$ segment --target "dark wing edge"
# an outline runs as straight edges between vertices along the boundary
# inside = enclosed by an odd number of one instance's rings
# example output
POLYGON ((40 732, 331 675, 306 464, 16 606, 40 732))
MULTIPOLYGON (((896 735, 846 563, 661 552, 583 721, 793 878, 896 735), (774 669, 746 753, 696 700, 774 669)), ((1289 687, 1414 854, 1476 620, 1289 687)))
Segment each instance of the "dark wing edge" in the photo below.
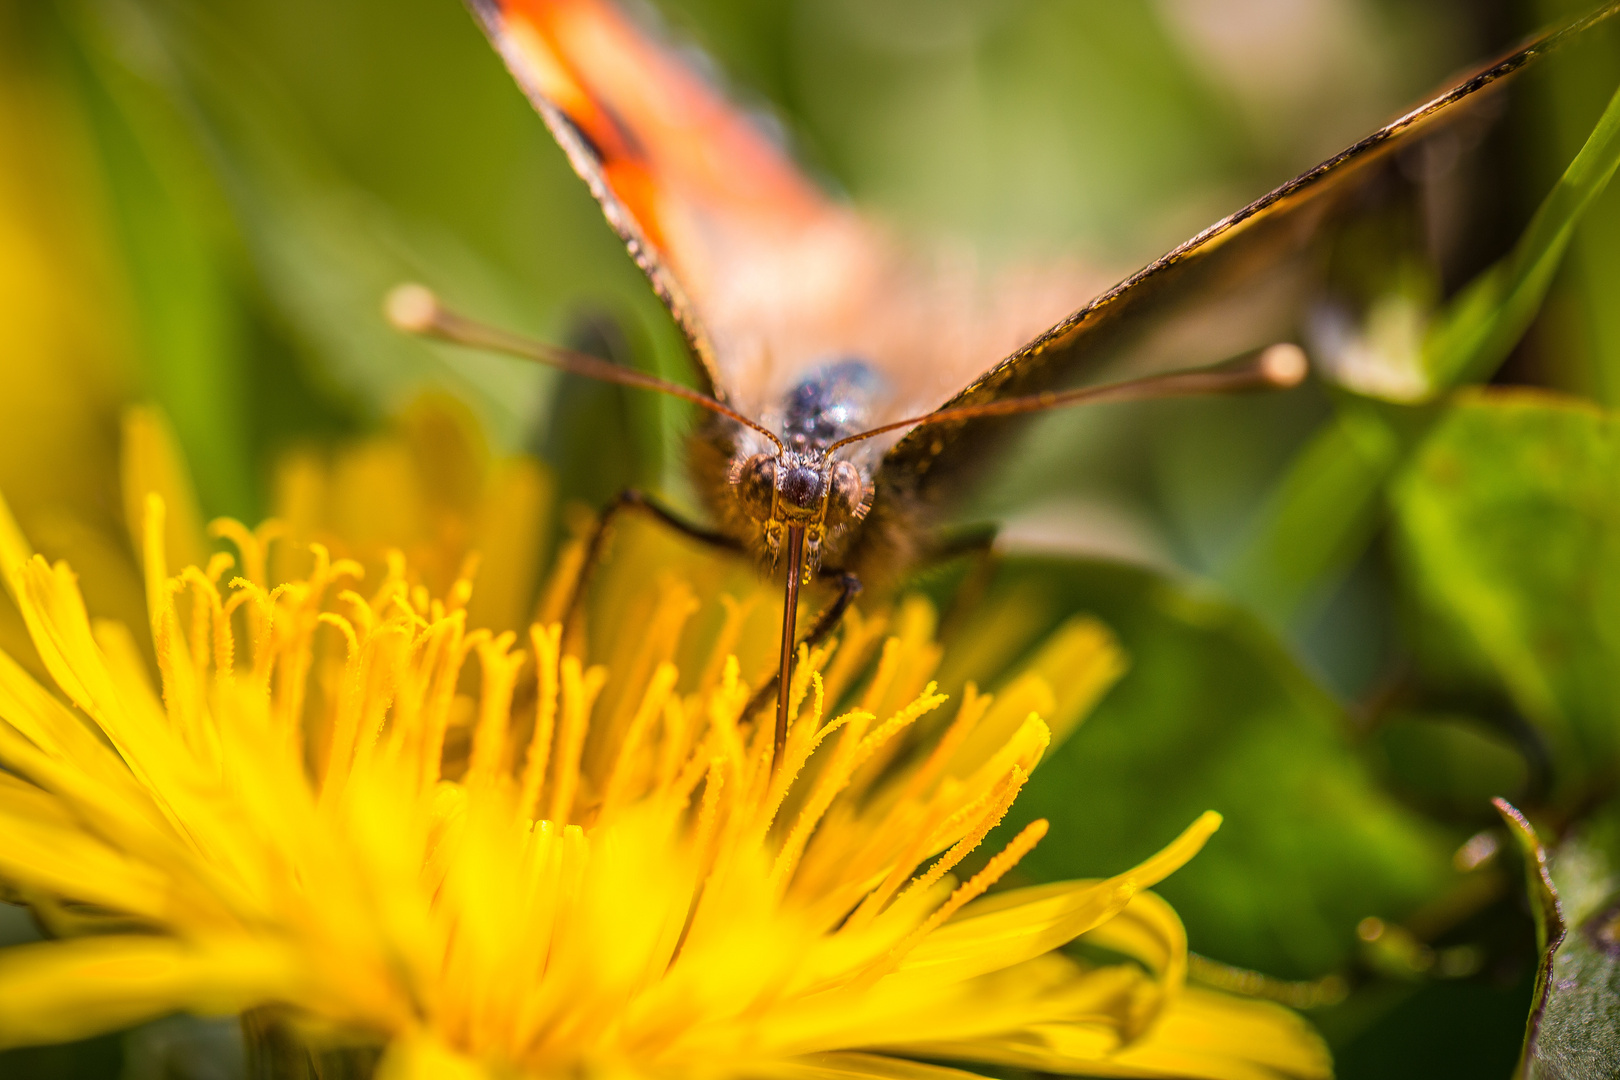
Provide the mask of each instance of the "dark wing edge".
MULTIPOLYGON (((1072 347, 1085 337, 1087 330, 1144 283, 1239 236, 1247 226, 1309 200, 1327 180, 1348 165, 1368 162, 1395 148, 1400 137, 1424 125, 1452 107, 1508 77, 1620 12, 1620 0, 1612 0, 1590 13, 1534 40, 1484 67, 1466 79, 1187 240, 1100 295, 986 371, 940 408, 952 408, 991 400, 1033 359, 1060 347, 1072 347)), ((888 451, 883 464, 907 462, 916 471, 926 471, 928 461, 939 454, 944 433, 961 429, 954 423, 915 429, 888 451)))
POLYGON ((673 319, 701 375, 704 393, 718 401, 725 402, 714 349, 693 305, 673 272, 666 266, 635 217, 613 191, 604 172, 600 155, 566 114, 533 83, 506 29, 498 0, 465 0, 468 8, 503 61, 514 80, 530 102, 565 155, 574 172, 583 180, 606 220, 673 319))

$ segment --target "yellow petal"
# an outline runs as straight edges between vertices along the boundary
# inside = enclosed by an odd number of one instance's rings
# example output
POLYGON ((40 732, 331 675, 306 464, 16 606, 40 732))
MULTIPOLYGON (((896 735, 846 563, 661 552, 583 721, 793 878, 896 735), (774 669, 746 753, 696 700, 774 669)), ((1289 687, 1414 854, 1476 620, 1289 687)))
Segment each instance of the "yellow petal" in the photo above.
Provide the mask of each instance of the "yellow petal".
POLYGON ((98 619, 92 623, 92 633, 101 650, 108 675, 121 702, 131 711, 143 715, 143 725, 156 730, 169 728, 169 720, 162 700, 151 682, 149 672, 134 635, 125 624, 110 620, 98 619))
POLYGON ((5 839, 0 845, 0 879, 27 884, 63 897, 94 903, 116 910, 152 918, 161 917, 165 908, 165 880, 159 874, 78 830, 56 809, 46 810, 40 800, 44 793, 33 794, 21 783, 0 784, 0 833, 5 839))
MULTIPOLYGON (((188 788, 176 776, 196 766, 194 760, 161 714, 142 707, 140 699, 125 696, 96 639, 72 574, 65 565, 49 566, 37 555, 22 568, 18 601, 41 659, 65 694, 98 723, 130 766, 157 796, 172 802, 188 788)), ((206 812, 199 809, 198 820, 206 820, 206 812)))
POLYGON ((1066 621, 1046 642, 1025 670, 1041 676, 1057 693, 1055 708, 1043 717, 1051 728, 1053 746, 1061 744, 1097 702, 1128 669, 1128 661, 1112 632, 1097 619, 1077 615, 1066 621))
POLYGON ((831 995, 783 1008, 760 1028, 767 1043, 791 1053, 851 1046, 877 1047, 910 1057, 949 1059, 959 1056, 952 1048, 976 1039, 997 1039, 1050 1021, 1096 1021, 1100 1052, 1121 1045, 1142 991, 1153 992, 1153 984, 1137 966, 1125 963, 1090 970, 1059 954, 1049 953, 1020 965, 956 985, 878 985, 866 994, 831 995))
POLYGON ((490 450, 476 416, 466 404, 448 393, 424 393, 407 405, 397 421, 400 434, 412 457, 422 495, 432 505, 455 513, 470 514, 484 490, 491 457, 490 450))
POLYGON ((1185 980, 1187 943, 1185 929, 1173 908, 1154 892, 1137 893, 1119 915, 1086 934, 1085 942, 1139 959, 1173 988, 1178 988, 1185 980))
POLYGON ((1220 815, 1208 811, 1173 842, 1132 870, 1105 881, 1065 882, 1002 893, 968 907, 957 918, 932 934, 907 957, 891 980, 957 980, 1017 964, 1068 942, 1118 914, 1138 891, 1163 879, 1193 856, 1220 824, 1220 815))
POLYGON ((1046 1022, 996 1036, 906 1046, 907 1052, 1065 1074, 1104 1077, 1174 1077, 1189 1080, 1324 1080, 1332 1075, 1331 1059, 1319 1036, 1297 1015, 1273 1003, 1246 1000, 1200 989, 1190 989, 1181 994, 1142 1038, 1122 1043, 1110 1024, 1046 1022))
MULTIPOLYGON (((350 448, 338 457, 325 484, 326 499, 315 535, 322 536, 328 529, 334 537, 341 537, 347 550, 361 558, 373 557, 385 548, 397 546, 409 551, 419 548, 434 523, 416 469, 416 460, 401 440, 383 437, 350 448)), ((431 581, 441 590, 447 586, 445 579, 455 568, 442 565, 422 568, 434 571, 431 581)))
MULTIPOLYGON (((990 763, 1005 757, 1004 748, 1019 736, 1028 718, 1049 716, 1056 705, 1051 686, 1038 674, 1025 672, 1006 685, 995 695, 990 709, 957 750, 945 770, 945 775, 963 778, 981 778, 986 774, 998 776, 1006 770, 1004 765, 990 763)), ((1050 745, 1050 730, 1045 730, 1042 737, 1050 745)))
POLYGON ((4 576, 8 589, 15 598, 17 591, 12 578, 33 555, 33 549, 24 536, 4 498, 0 496, 0 571, 4 576))
POLYGON ((1122 1045, 1118 1030, 1109 1023, 1037 1024, 1013 1031, 986 1036, 905 1044, 901 1049, 921 1056, 1037 1070, 1054 1073, 1073 1073, 1114 1076, 1161 1076, 1155 1072, 1119 1071, 1112 1069, 1111 1055, 1122 1045))
MULTIPOLYGON (((76 765, 51 758, 5 725, 0 723, 0 762, 44 789, 70 802, 80 816, 103 835, 123 845, 138 848, 158 840, 164 825, 156 808, 120 763, 101 776, 76 765)), ((173 835, 163 831, 161 835, 165 838, 173 835)))
POLYGON ((98 776, 109 766, 121 768, 106 747, 76 715, 68 709, 7 654, 0 652, 0 717, 52 757, 71 761, 98 776))
POLYGON ((209 1015, 227 1015, 267 999, 284 997, 292 991, 280 956, 264 947, 234 943, 201 950, 164 937, 117 935, 22 946, 0 951, 0 1046, 26 1045, 82 1038, 177 1010, 209 1015))
POLYGON ((521 629, 533 606, 538 567, 545 564, 545 542, 549 526, 547 511, 554 501, 555 480, 533 459, 519 458, 501 463, 492 474, 476 525, 475 546, 480 555, 477 587, 469 604, 469 626, 490 628, 496 632, 521 629))
POLYGON ((1216 1080, 1277 1080, 1282 1077, 1315 1080, 1332 1076, 1332 1060, 1321 1038, 1303 1018, 1284 1007, 1268 1002, 1243 999, 1200 988, 1187 988, 1144 1039, 1129 1046, 1116 1057, 1119 1064, 1148 1070, 1147 1075, 1167 1074, 1216 1080))
POLYGON ((958 750, 946 773, 964 777, 999 750, 1029 713, 1035 712, 1049 725, 1051 745, 1059 745, 1078 725, 1088 711, 1129 667, 1114 635, 1096 619, 1075 616, 1058 628, 1014 679, 1007 680, 997 693, 993 709, 958 750))
POLYGON ((1193 857, 1221 825, 1223 816, 1214 811, 1206 811, 1179 836, 1162 850, 1122 876, 1129 879, 1137 888, 1148 888, 1169 876, 1193 857))
POLYGON ((1087 942, 1135 958, 1147 966, 1158 978, 1157 985, 1136 995, 1129 1012, 1125 1034, 1134 1039, 1149 1027, 1182 990, 1187 974, 1187 943, 1185 929, 1173 908, 1154 893, 1142 892, 1135 895, 1123 911, 1084 936, 1087 942))
POLYGON ((747 1070, 747 1074, 786 1080, 960 1080, 981 1075, 952 1068, 882 1055, 850 1052, 808 1055, 790 1060, 762 1063, 747 1070))
POLYGON ((479 1063, 458 1053, 436 1040, 424 1035, 416 1035, 392 1042, 377 1069, 376 1080, 487 1080, 490 1075, 479 1063))
POLYGON ((7 812, 16 817, 60 828, 76 828, 77 824, 67 807, 51 794, 7 772, 0 772, 0 811, 7 812))
POLYGON ((167 419, 156 407, 136 406, 126 411, 123 424, 122 483, 125 516, 137 554, 145 549, 143 535, 148 494, 161 496, 167 511, 163 540, 170 565, 205 565, 210 551, 190 474, 167 419))

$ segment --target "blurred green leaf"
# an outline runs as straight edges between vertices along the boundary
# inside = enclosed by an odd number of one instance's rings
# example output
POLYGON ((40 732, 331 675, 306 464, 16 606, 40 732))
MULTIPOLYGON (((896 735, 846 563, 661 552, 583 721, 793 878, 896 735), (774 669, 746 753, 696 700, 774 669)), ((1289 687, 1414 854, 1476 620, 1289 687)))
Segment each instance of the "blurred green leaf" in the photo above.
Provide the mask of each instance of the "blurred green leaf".
MULTIPOLYGON (((374 403, 396 406, 404 388, 444 371, 432 350, 390 329, 381 316, 381 299, 392 285, 410 277, 454 276, 452 295, 475 301, 500 288, 478 261, 447 238, 414 234, 368 196, 350 186, 308 136, 305 125, 266 71, 262 50, 248 47, 226 13, 181 0, 78 0, 70 5, 81 37, 99 50, 103 66, 120 87, 135 86, 173 119, 173 141, 186 147, 185 173, 192 184, 207 186, 257 285, 302 347, 319 358, 326 372, 374 403)), ((464 395, 483 405, 482 417, 499 439, 513 439, 513 414, 532 398, 536 373, 519 365, 479 364, 477 360, 456 373, 464 395)), ((210 310, 201 299, 192 305, 202 319, 210 310)))
MULTIPOLYGON (((1391 1007, 1346 1044, 1334 1043, 1335 1075, 1341 1080, 1436 1080, 1445 1076, 1469 1080, 1507 1080, 1522 1046, 1521 1027, 1531 995, 1529 978, 1506 985, 1478 979, 1437 981, 1420 987, 1407 987, 1398 1007, 1391 1007)), ((1332 1032, 1325 1032, 1332 1043, 1332 1032)))
MULTIPOLYGON (((1559 328, 1561 348, 1550 358, 1556 385, 1576 385, 1611 407, 1620 405, 1620 306, 1611 301, 1620 289, 1620 208, 1620 190, 1610 189, 1587 211, 1576 233, 1569 263, 1554 289, 1553 300, 1569 302, 1559 328)), ((1550 71, 1544 110, 1551 123, 1537 129, 1543 141, 1537 158, 1560 161, 1576 153, 1595 119, 1597 103, 1620 78, 1620 33, 1611 27, 1599 32, 1596 39, 1550 71)), ((1533 6, 1540 21, 1548 22, 1585 13, 1592 6, 1584 0, 1538 0, 1533 6)))
MULTIPOLYGON (((1374 409, 1354 400, 1303 449, 1260 514, 1253 539, 1229 565, 1222 579, 1276 626, 1287 626, 1307 603, 1340 579, 1374 533, 1380 510, 1379 494, 1420 438, 1431 415, 1423 410, 1374 409)), ((1616 93, 1578 154, 1542 203, 1511 253, 1465 287, 1436 317, 1425 339, 1423 364, 1437 390, 1488 378, 1524 334, 1538 310, 1580 218, 1602 192, 1620 163, 1620 93, 1616 93)))
MULTIPOLYGON (((558 502, 581 502, 592 508, 603 506, 625 488, 657 486, 664 454, 658 397, 574 375, 560 378, 547 415, 540 425, 532 448, 558 471, 558 502)), ((627 366, 636 366, 637 357, 645 358, 649 350, 630 336, 633 328, 605 311, 587 309, 578 313, 563 339, 567 347, 627 366)))
POLYGON ((174 423, 205 504, 211 512, 247 515, 253 508, 252 470, 248 458, 243 387, 243 329, 239 298, 234 285, 228 211, 185 119, 165 92, 132 63, 146 42, 125 28, 73 18, 72 22, 83 95, 96 139, 141 330, 148 389, 174 423))
POLYGON ((124 1063, 122 1041, 120 1035, 114 1034, 83 1041, 0 1051, 0 1074, 14 1080, 122 1080, 124 1063))
POLYGON ((1532 322, 1581 218, 1603 192, 1620 164, 1620 92, 1616 92, 1579 152, 1539 208, 1510 255, 1470 283, 1431 326, 1424 347, 1424 365, 1436 385, 1442 387, 1486 379, 1505 358, 1532 322))
POLYGON ((1391 409, 1372 402, 1347 402, 1302 449, 1263 509, 1264 523, 1260 540, 1245 547, 1222 576, 1225 584, 1274 626, 1286 625, 1302 605, 1319 598, 1366 547, 1377 529, 1376 509, 1381 490, 1405 451, 1400 434, 1389 420, 1391 409))
POLYGON ((1471 397, 1458 404, 1438 426, 1392 494, 1398 538, 1414 589, 1423 601, 1461 631, 1499 679, 1520 712, 1543 732, 1553 746, 1562 796, 1577 798, 1586 780, 1612 772, 1620 746, 1620 699, 1615 692, 1616 659, 1620 657, 1620 428, 1610 416, 1586 404, 1538 393, 1498 391, 1471 397))
POLYGON ((1488 813, 1492 797, 1520 798, 1529 778, 1529 766, 1517 747, 1500 733, 1489 729, 1472 716, 1397 712, 1379 725, 1374 737, 1387 763, 1392 786, 1426 810, 1453 820, 1473 818, 1488 813))
MULTIPOLYGON (((244 361, 242 347, 193 350, 235 381, 228 388, 198 377, 177 382, 246 448, 272 452, 313 425, 264 403, 304 401, 342 414, 396 410, 425 384, 447 388, 471 404, 497 446, 512 450, 526 443, 543 415, 556 379, 535 365, 410 339, 385 323, 380 301, 400 280, 423 280, 478 317, 555 340, 581 304, 604 306, 653 344, 633 359, 679 378, 684 358, 668 319, 461 4, 367 2, 335 8, 308 0, 276 5, 210 5, 191 0, 58 0, 72 37, 90 58, 112 110, 143 109, 161 116, 177 182, 207 194, 183 204, 206 218, 210 240, 228 261, 216 295, 193 294, 171 306, 192 314, 194 336, 225 316, 273 339, 244 361)), ((629 413, 653 450, 641 463, 655 469, 667 456, 675 408, 642 394, 629 413)), ((165 400, 200 475, 221 455, 187 435, 186 412, 165 400)), ((133 208, 140 227, 165 233, 153 211, 133 208)))
POLYGON ((1019 558, 1003 569, 994 588, 1043 597, 1054 611, 1090 610, 1119 635, 1132 667, 1072 737, 1037 772, 1015 809, 1021 821, 1046 816, 1054 829, 1022 866, 1044 878, 1111 874, 1153 852, 1205 809, 1225 814, 1225 824, 1199 856, 1160 887, 1188 925, 1193 948, 1216 953, 1218 959, 1288 977, 1313 977, 1342 967, 1355 952, 1355 924, 1368 915, 1397 920, 1453 880, 1448 857, 1457 841, 1381 792, 1347 737, 1342 713, 1249 615, 1146 572, 1114 565, 1019 558))

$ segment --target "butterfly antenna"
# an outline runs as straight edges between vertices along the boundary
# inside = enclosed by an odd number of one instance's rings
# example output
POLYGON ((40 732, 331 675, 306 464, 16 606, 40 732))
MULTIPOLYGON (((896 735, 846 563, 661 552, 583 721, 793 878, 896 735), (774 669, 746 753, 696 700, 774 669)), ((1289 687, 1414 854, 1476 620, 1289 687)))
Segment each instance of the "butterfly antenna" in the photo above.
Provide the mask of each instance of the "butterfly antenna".
POLYGON ((1304 380, 1310 365, 1301 347, 1290 343, 1278 343, 1237 362, 1156 375, 1104 385, 1007 398, 978 405, 943 408, 930 413, 889 423, 834 442, 824 453, 824 459, 843 446, 903 428, 983 418, 1042 412, 1084 404, 1240 393, 1291 388, 1304 380))
POLYGON ((681 399, 757 431, 775 445, 779 453, 783 448, 779 439, 765 427, 697 390, 578 352, 537 341, 470 319, 443 306, 432 290, 418 284, 402 284, 389 293, 385 303, 386 316, 395 327, 409 333, 469 347, 504 353, 534 361, 583 377, 661 393, 681 399))
POLYGON ((796 658, 796 619, 799 589, 803 573, 805 534, 805 525, 788 524, 787 529, 787 574, 782 621, 782 633, 772 761, 771 770, 773 774, 782 766, 786 745, 789 704, 794 663, 796 658))

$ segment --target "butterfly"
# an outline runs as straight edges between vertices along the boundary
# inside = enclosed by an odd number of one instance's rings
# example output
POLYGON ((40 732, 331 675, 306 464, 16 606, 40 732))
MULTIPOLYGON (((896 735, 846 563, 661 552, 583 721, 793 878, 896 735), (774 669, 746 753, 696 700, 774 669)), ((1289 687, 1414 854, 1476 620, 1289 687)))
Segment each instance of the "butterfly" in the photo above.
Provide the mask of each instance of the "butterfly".
POLYGON ((694 536, 786 566, 780 660, 775 681, 777 761, 786 736, 800 586, 818 575, 840 586, 805 640, 828 633, 869 577, 918 558, 924 521, 978 473, 1015 418, 1084 402, 1288 387, 1306 375, 1305 353, 1285 340, 1222 341, 1227 362, 1142 373, 1139 362, 1165 327, 1277 280, 1298 282, 1333 223, 1349 217, 1396 152, 1453 125, 1516 71, 1620 11, 1618 0, 1507 55, 1190 239, 1077 308, 1060 281, 1013 283, 986 302, 914 260, 871 221, 822 192, 754 122, 668 48, 653 40, 606 0, 468 0, 469 7, 682 333, 702 385, 694 388, 484 326, 448 310, 421 286, 403 286, 389 298, 390 317, 407 330, 536 359, 579 375, 681 397, 709 413, 692 443, 689 466, 717 527, 693 526, 640 493, 627 492, 605 510, 590 552, 594 558, 612 513, 634 505, 694 536), (1098 382, 1122 369, 1133 377, 1098 382))

